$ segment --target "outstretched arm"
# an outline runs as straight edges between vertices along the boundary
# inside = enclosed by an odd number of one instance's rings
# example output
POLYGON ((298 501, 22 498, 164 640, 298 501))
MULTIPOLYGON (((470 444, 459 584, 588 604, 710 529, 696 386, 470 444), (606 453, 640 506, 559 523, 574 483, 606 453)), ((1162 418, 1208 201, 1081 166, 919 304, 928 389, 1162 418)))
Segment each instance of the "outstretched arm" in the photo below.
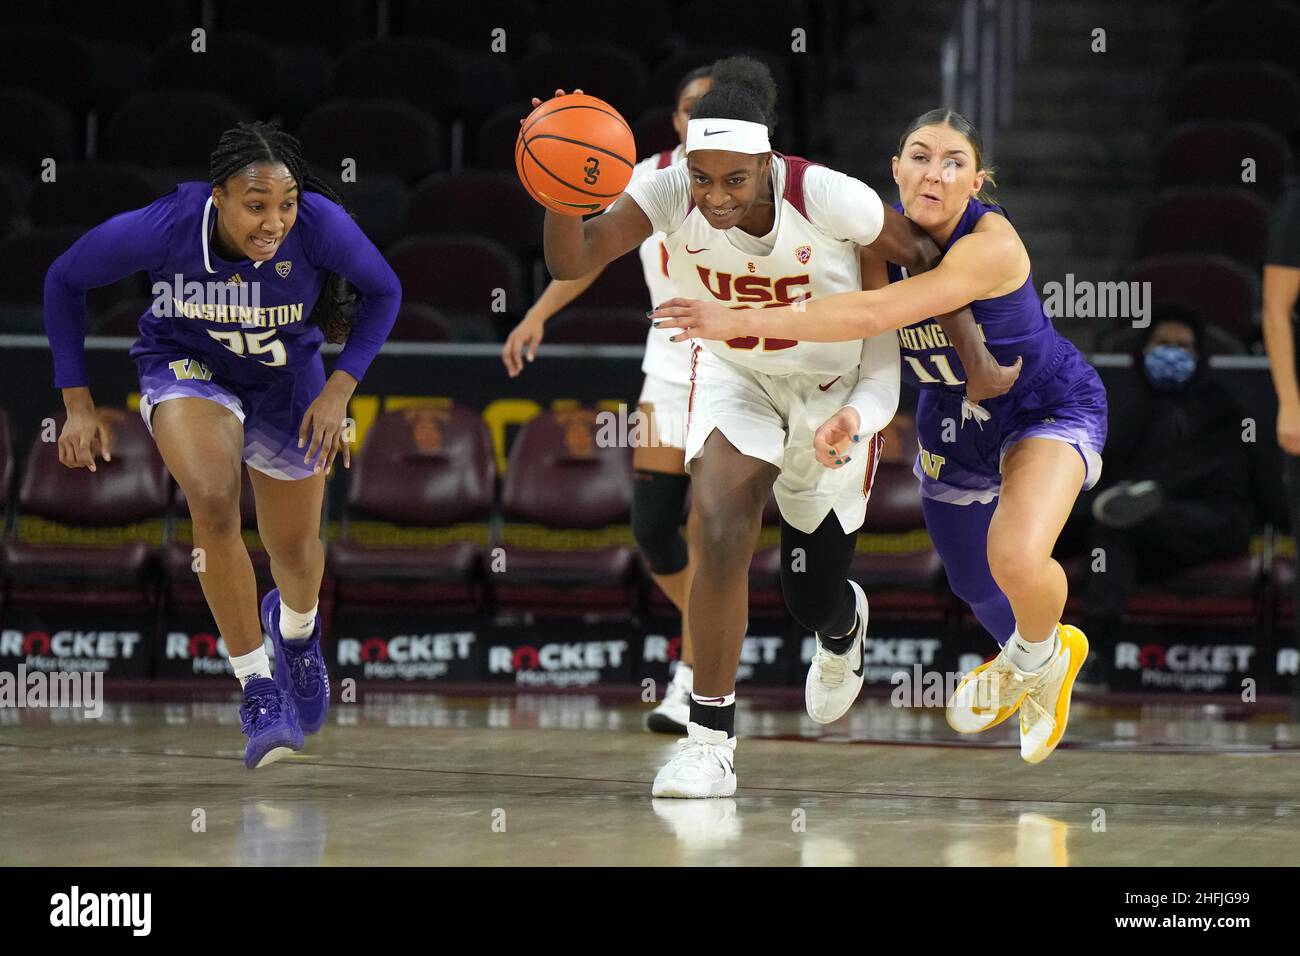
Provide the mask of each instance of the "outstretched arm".
POLYGON ((880 290, 842 293, 779 308, 731 310, 710 303, 673 298, 653 313, 657 327, 683 329, 673 340, 696 338, 724 340, 740 336, 772 337, 823 342, 849 341, 874 336, 908 326, 924 319, 956 312, 1004 283, 1014 269, 1019 243, 998 233, 974 233, 956 241, 935 269, 891 284, 880 290))

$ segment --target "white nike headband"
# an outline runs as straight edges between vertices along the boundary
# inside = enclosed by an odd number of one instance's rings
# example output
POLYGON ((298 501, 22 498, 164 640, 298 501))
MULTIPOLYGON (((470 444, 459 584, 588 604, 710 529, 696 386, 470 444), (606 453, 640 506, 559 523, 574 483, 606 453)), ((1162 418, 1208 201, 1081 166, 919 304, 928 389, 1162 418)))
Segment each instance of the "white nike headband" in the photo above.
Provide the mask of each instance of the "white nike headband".
POLYGON ((771 148, 767 128, 764 124, 741 120, 710 118, 689 120, 686 141, 686 153, 699 149, 712 149, 753 155, 769 152, 771 148))

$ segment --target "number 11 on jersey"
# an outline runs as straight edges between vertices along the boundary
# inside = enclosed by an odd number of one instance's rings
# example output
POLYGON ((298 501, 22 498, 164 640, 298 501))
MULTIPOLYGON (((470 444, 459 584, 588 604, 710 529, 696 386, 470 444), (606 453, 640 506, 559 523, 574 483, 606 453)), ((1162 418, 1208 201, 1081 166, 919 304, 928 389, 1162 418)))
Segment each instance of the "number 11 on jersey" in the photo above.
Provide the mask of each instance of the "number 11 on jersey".
POLYGON ((956 386, 964 384, 964 380, 958 378, 951 366, 948 356, 936 353, 927 356, 930 361, 941 377, 936 377, 927 370, 920 359, 911 355, 901 356, 910 365, 920 384, 937 384, 941 383, 950 386, 956 386))

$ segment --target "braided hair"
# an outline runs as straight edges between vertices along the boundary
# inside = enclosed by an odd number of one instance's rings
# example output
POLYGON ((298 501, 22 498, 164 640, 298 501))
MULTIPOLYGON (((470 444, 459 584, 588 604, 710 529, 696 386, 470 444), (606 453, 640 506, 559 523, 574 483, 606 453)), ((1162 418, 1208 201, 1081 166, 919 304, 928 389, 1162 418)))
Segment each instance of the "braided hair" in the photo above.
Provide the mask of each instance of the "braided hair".
MULTIPOLYGON (((274 122, 240 122, 237 127, 225 130, 210 157, 209 180, 213 186, 222 186, 233 175, 250 165, 263 162, 283 164, 298 184, 300 193, 307 190, 319 193, 342 207, 342 200, 327 183, 310 172, 303 158, 299 141, 274 122)), ((357 307, 357 292, 340 274, 330 273, 308 321, 321 327, 328 342, 341 343, 347 339, 357 307)))

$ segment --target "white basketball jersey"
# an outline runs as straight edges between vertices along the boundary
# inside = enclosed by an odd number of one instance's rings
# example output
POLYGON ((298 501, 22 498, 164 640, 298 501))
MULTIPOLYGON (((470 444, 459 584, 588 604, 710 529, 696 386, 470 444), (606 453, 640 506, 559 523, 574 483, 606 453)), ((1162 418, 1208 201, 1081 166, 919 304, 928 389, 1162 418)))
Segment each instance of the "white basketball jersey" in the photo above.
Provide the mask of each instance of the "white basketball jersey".
MULTIPOLYGON (((691 365, 691 342, 672 343, 673 330, 656 330, 651 326, 648 331, 646 349, 641 368, 643 373, 684 385, 689 384, 691 365)), ((642 243, 639 250, 651 308, 675 296, 669 277, 668 256, 664 233, 657 232, 642 243)), ((685 153, 684 146, 678 145, 675 149, 658 153, 639 162, 634 166, 630 183, 684 160, 685 153)))
MULTIPOLYGON (((810 221, 804 194, 804 178, 812 164, 805 159, 774 154, 771 169, 776 206, 774 227, 766 237, 749 236, 738 229, 716 230, 689 198, 689 179, 685 181, 687 214, 665 240, 673 293, 678 296, 723 303, 733 308, 759 308, 792 304, 798 300, 862 289, 857 241, 836 238, 810 221), (760 253, 751 250, 766 247, 770 241, 770 252, 760 253)), ((701 345, 725 360, 771 375, 805 374, 844 375, 859 367, 862 341, 823 343, 749 337, 728 341, 701 341, 701 345)), ((850 184, 865 211, 855 232, 863 242, 873 241, 883 217, 876 194, 859 181, 819 168, 819 174, 837 178, 831 185, 850 184)), ((648 194, 634 190, 634 200, 648 194)))

